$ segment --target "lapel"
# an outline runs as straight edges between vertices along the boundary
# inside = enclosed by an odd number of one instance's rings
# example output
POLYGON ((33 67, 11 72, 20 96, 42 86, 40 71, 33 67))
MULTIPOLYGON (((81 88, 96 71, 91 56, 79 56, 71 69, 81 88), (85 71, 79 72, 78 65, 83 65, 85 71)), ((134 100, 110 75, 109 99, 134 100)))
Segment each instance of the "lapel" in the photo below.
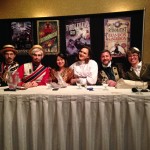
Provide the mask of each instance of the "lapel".
POLYGON ((142 75, 145 74, 146 71, 148 66, 146 64, 142 64, 141 73, 140 71, 140 76, 144 76, 142 75))

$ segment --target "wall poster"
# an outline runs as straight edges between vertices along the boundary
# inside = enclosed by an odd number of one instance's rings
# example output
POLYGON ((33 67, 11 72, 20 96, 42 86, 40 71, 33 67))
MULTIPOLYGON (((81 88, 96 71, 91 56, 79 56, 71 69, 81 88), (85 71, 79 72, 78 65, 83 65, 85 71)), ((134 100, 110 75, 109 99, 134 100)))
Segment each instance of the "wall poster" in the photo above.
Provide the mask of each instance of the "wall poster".
POLYGON ((37 34, 38 44, 42 46, 44 48, 46 56, 47 55, 53 55, 58 54, 60 50, 59 45, 59 21, 57 20, 38 20, 37 23, 37 34))
POLYGON ((68 20, 66 22, 66 54, 69 55, 76 55, 83 45, 86 45, 90 47, 91 46, 90 29, 90 18, 80 18, 76 19, 68 20))
POLYGON ((24 21, 14 22, 15 21, 11 22, 11 30, 12 30, 11 34, 12 42, 15 47, 18 51, 18 54, 27 54, 29 49, 33 46, 33 42, 32 23, 29 21, 24 21))
POLYGON ((104 19, 104 41, 105 49, 109 50, 111 53, 113 57, 122 57, 126 56, 126 52, 130 46, 130 38, 131 18, 129 17, 121 17, 119 18, 114 18, 104 19))

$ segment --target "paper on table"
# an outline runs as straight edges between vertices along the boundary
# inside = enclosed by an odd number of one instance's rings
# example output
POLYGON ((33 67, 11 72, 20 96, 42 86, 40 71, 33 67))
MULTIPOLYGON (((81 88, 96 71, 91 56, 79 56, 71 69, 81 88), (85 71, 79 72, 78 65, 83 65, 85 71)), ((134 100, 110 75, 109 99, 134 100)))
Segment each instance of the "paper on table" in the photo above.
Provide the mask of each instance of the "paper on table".
POLYGON ((138 81, 126 80, 121 78, 121 80, 120 78, 117 82, 116 88, 121 89, 130 89, 136 86, 143 88, 141 89, 146 89, 148 87, 148 83, 146 82, 138 81))

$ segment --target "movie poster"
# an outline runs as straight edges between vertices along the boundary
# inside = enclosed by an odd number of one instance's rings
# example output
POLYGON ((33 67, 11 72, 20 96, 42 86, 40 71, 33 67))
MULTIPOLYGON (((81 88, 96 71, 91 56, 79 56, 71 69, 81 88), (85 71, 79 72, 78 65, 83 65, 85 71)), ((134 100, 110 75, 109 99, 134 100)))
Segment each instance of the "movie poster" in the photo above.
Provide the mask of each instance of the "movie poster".
POLYGON ((129 17, 120 17, 122 18, 118 18, 104 19, 104 39, 105 49, 109 50, 111 53, 113 57, 122 57, 126 56, 126 53, 128 49, 130 46, 130 30, 131 18, 129 17))
POLYGON ((18 50, 18 54, 27 54, 29 49, 33 46, 33 42, 32 29, 32 25, 30 21, 26 21, 24 22, 11 22, 11 27, 12 33, 11 31, 12 35, 12 42, 15 47, 18 50))
POLYGON ((79 19, 75 19, 66 21, 66 51, 67 55, 76 55, 79 51, 83 45, 91 46, 90 31, 90 18, 81 18, 79 19))
POLYGON ((38 44, 42 46, 44 48, 46 56, 47 55, 54 55, 59 53, 59 21, 57 20, 41 20, 37 21, 37 32, 38 44))

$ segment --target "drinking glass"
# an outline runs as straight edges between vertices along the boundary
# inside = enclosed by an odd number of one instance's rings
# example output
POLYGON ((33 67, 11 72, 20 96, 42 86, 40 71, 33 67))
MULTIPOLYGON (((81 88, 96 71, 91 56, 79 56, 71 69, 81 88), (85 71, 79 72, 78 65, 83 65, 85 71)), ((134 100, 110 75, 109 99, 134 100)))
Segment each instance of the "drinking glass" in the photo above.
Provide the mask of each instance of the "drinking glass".
POLYGON ((81 80, 79 79, 76 80, 76 84, 79 90, 80 88, 81 90, 81 80))
POLYGON ((143 93, 141 93, 142 88, 138 86, 137 87, 137 91, 139 92, 137 92, 139 95, 143 93))
POLYGON ((51 89, 51 83, 52 81, 49 77, 47 80, 46 78, 45 84, 46 82, 47 89, 51 89))
POLYGON ((86 78, 80 78, 81 87, 83 87, 87 88, 87 83, 86 78))
POLYGON ((7 83, 10 90, 15 90, 17 87, 17 82, 14 74, 12 73, 14 72, 9 72, 8 75, 7 83))
POLYGON ((102 84, 104 88, 104 90, 108 90, 108 87, 107 89, 108 85, 107 80, 108 82, 107 78, 103 78, 102 80, 102 84))
MULTIPOLYGON (((136 93, 140 95, 141 94, 142 86, 144 85, 141 86, 139 81, 135 81, 135 86, 138 92, 136 93)), ((143 83, 142 82, 142 84, 143 84, 143 83)))

